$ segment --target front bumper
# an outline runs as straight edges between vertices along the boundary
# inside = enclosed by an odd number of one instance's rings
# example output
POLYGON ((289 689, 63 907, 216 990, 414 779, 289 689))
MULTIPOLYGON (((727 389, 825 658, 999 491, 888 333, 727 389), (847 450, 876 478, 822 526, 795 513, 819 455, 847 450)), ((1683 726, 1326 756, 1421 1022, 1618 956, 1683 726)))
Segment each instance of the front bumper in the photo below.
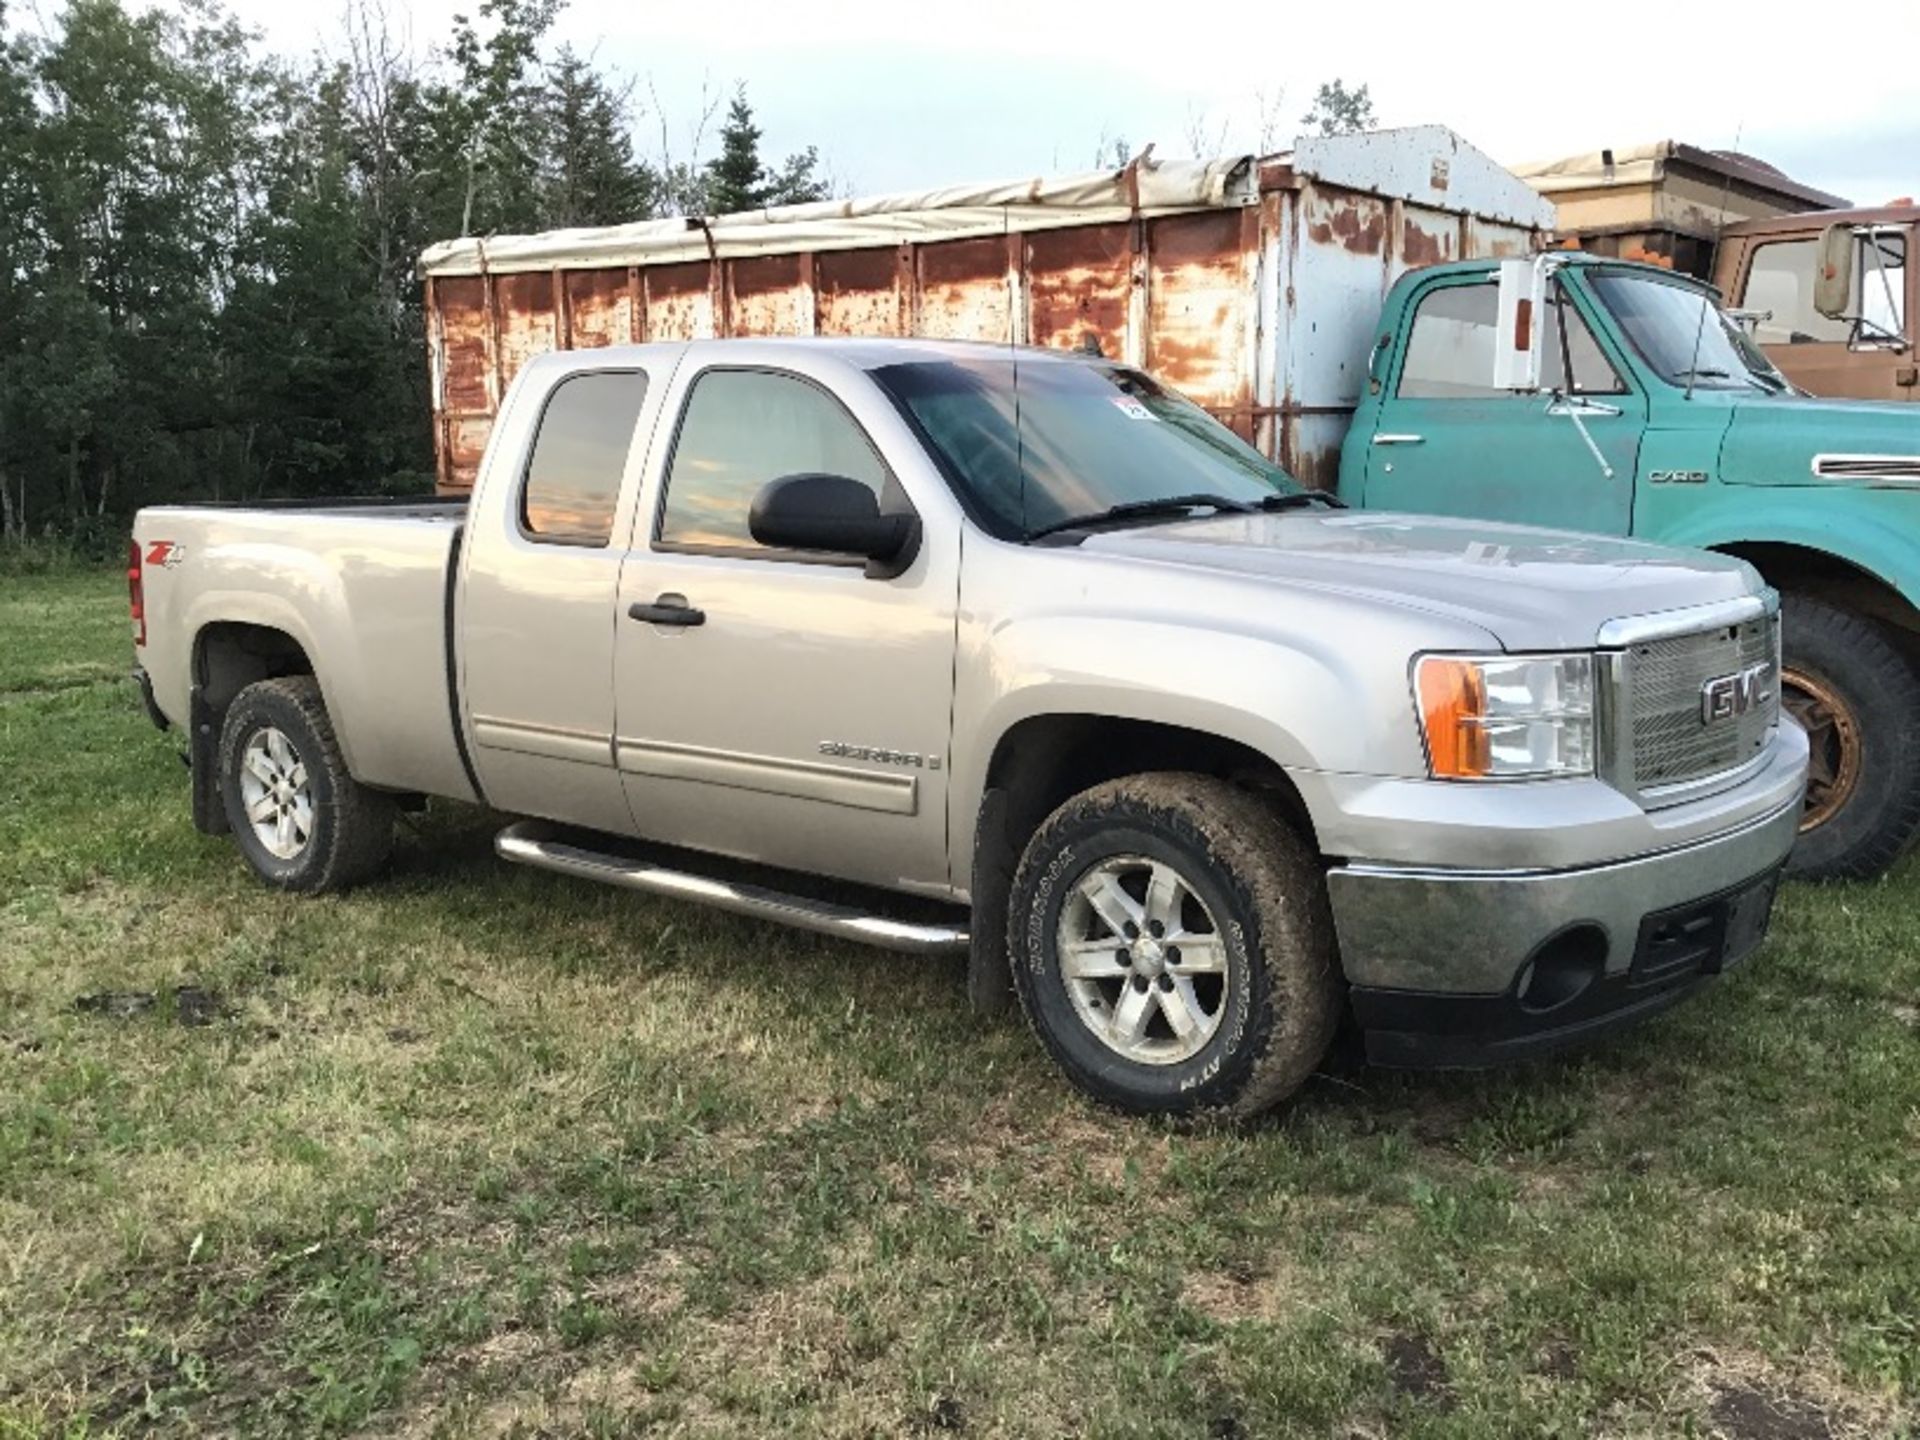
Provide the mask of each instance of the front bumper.
POLYGON ((1516 1058, 1580 1041, 1663 1008, 1755 949, 1765 933, 1778 875, 1796 836, 1801 808, 1797 789, 1788 802, 1736 829, 1684 846, 1595 866, 1561 870, 1451 870, 1353 864, 1329 872, 1329 890, 1355 1010, 1373 1060, 1386 1064, 1468 1066, 1516 1058))

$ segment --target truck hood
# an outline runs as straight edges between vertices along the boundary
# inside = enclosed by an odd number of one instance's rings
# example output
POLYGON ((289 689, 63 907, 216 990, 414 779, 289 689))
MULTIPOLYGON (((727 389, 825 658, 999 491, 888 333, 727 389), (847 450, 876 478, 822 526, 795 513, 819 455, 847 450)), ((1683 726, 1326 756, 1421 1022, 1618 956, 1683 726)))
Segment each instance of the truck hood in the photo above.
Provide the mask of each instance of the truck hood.
POLYGON ((1920 470, 1920 405, 1903 402, 1838 401, 1792 396, 1745 398, 1738 404, 1722 448, 1721 474, 1726 483, 1771 485, 1874 484, 1874 480, 1856 475, 1816 473, 1816 457, 1892 457, 1920 470))
MULTIPOLYGON (((1314 592, 1330 600, 1421 611, 1484 629, 1508 650, 1584 649, 1594 646, 1599 628, 1611 619, 1679 609, 1762 592, 1762 581, 1746 562, 1709 553, 1530 527, 1379 512, 1299 511, 1267 515, 1218 517, 1093 534, 1081 550, 1151 569, 1193 568, 1268 582, 1276 589, 1314 592)), ((1328 621, 1338 621, 1338 605, 1328 605, 1328 621)))

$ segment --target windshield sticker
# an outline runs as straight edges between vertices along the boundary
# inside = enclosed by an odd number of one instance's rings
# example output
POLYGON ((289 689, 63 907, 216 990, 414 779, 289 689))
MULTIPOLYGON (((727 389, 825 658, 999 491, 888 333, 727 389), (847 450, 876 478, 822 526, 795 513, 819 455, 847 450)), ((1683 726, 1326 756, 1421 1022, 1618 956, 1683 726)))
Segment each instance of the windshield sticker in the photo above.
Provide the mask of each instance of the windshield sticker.
POLYGON ((1131 419, 1153 421, 1158 419, 1146 406, 1137 399, 1127 396, 1111 396, 1111 403, 1131 419))

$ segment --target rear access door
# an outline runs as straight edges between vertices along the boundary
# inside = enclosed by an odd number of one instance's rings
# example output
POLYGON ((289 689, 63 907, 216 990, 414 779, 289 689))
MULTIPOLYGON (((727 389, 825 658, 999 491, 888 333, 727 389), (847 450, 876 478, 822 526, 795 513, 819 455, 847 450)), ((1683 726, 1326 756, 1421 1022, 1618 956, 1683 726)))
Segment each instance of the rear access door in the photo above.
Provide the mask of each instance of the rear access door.
POLYGON ((1491 274, 1437 277, 1410 300, 1410 327, 1368 436, 1362 502, 1367 508, 1486 518, 1616 535, 1629 533, 1637 455, 1646 420, 1646 401, 1608 356, 1565 288, 1555 284, 1543 334, 1543 384, 1561 394, 1520 394, 1492 387, 1498 287, 1491 274))
POLYGON ((501 810, 630 834, 633 828, 613 759, 615 606, 625 554, 626 526, 640 484, 644 451, 677 352, 568 374, 550 387, 522 385, 496 432, 471 513, 460 601, 457 651, 471 759, 488 803, 501 810))

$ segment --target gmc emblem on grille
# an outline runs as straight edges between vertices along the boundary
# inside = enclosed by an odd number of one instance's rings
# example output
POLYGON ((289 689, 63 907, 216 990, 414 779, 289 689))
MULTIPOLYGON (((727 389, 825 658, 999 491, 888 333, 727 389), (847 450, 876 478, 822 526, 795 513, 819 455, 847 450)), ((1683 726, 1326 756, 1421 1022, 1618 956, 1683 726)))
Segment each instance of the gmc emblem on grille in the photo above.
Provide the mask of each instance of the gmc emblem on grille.
POLYGON ((1711 724, 1744 714, 1768 698, 1767 684, 1772 664, 1762 661, 1731 674, 1708 679, 1701 687, 1700 713, 1702 724, 1711 724))

